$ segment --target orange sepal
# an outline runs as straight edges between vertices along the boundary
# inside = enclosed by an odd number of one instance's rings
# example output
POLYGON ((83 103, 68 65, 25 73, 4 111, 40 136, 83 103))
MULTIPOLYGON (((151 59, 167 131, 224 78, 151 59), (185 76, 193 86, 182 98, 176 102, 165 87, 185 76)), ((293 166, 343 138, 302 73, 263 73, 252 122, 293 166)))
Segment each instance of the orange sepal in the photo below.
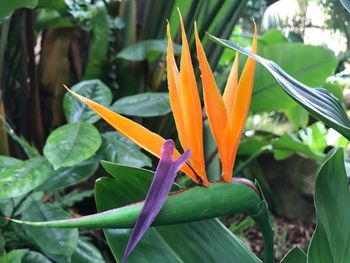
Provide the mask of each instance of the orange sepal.
POLYGON ((187 141, 186 132, 184 125, 183 116, 183 112, 180 99, 179 100, 180 86, 179 88, 180 82, 180 75, 175 61, 173 48, 170 31, 169 23, 168 22, 167 27, 168 44, 167 51, 167 77, 168 81, 169 97, 170 103, 174 118, 179 139, 184 150, 185 149, 189 149, 187 141))
MULTIPOLYGON (((135 143, 142 148, 154 155, 160 157, 161 152, 161 148, 165 140, 159 135, 150 131, 144 127, 137 123, 131 120, 126 118, 119 114, 114 112, 103 106, 87 98, 76 93, 65 86, 65 87, 69 92, 91 108, 93 110, 101 117, 120 133, 135 143)), ((181 170, 189 176, 190 176, 193 181, 197 182, 196 176, 188 164, 184 164, 181 170)), ((178 158, 181 154, 176 150, 174 152, 174 158, 178 158)))
POLYGON ((227 110, 226 110, 223 98, 222 97, 216 84, 213 74, 198 36, 197 29, 195 23, 195 34, 197 53, 201 74, 203 90, 205 108, 212 133, 217 145, 219 155, 221 160, 222 166, 222 173, 224 177, 232 177, 231 157, 229 149, 228 140, 230 129, 228 122, 227 110))
POLYGON ((190 161, 195 171, 202 180, 204 185, 208 185, 208 182, 205 171, 204 151, 203 142, 203 124, 201 106, 197 86, 192 63, 190 52, 182 18, 180 13, 180 17, 182 36, 182 50, 180 70, 180 86, 179 99, 180 99, 183 112, 183 121, 186 133, 187 147, 192 150, 192 155, 190 161))
MULTIPOLYGON (((254 81, 254 74, 256 62, 253 58, 248 58, 241 75, 235 94, 231 110, 229 112, 229 119, 231 134, 230 139, 228 143, 235 146, 231 153, 231 158, 232 168, 234 165, 235 159, 238 148, 239 143, 244 126, 249 110, 254 81)), ((257 39, 256 26, 254 22, 254 35, 252 47, 252 52, 256 54, 257 46, 257 39)), ((229 182, 233 178, 224 178, 225 181, 229 182)))

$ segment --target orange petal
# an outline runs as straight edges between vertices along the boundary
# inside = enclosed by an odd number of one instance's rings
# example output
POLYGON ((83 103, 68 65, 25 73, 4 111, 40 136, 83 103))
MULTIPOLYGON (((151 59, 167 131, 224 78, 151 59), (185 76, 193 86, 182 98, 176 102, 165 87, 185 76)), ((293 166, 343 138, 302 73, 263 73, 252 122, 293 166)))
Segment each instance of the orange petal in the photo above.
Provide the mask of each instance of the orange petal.
POLYGON ((169 22, 167 25, 168 47, 167 50, 167 74, 169 93, 169 97, 172 110, 176 126, 178 133, 179 139, 184 150, 185 149, 189 149, 187 141, 186 132, 184 125, 183 117, 183 113, 180 99, 179 98, 180 80, 180 76, 174 57, 174 53, 173 48, 170 31, 169 22))
MULTIPOLYGON (((229 116, 232 135, 228 144, 235 145, 231 153, 231 158, 232 166, 234 165, 235 157, 237 152, 238 146, 240 139, 249 110, 250 103, 254 80, 254 76, 255 66, 256 63, 254 59, 248 58, 244 68, 241 75, 235 94, 233 102, 232 109, 229 116)), ((252 47, 252 52, 256 54, 257 44, 257 36, 255 22, 254 24, 255 29, 254 33, 254 37, 252 47)), ((228 181, 232 179, 228 178, 224 180, 228 181)))
POLYGON ((180 97, 183 113, 183 121, 186 133, 186 139, 188 144, 188 148, 192 150, 192 154, 190 161, 195 171, 202 179, 205 185, 207 181, 205 170, 203 139, 203 129, 201 105, 198 92, 196 81, 192 64, 190 52, 187 39, 184 28, 183 22, 180 14, 181 27, 182 33, 182 49, 180 73, 180 86, 179 99, 180 97))
MULTIPOLYGON (((114 112, 91 100, 72 91, 65 86, 68 91, 79 99, 87 105, 114 128, 119 132, 142 148, 154 155, 160 157, 161 152, 161 148, 165 140, 165 139, 157 134, 150 131, 144 127, 137 123, 124 117, 119 114, 114 112)), ((181 170, 191 177, 196 183, 197 181, 196 176, 189 165, 185 164, 181 170)), ((174 158, 180 157, 180 153, 175 150, 174 153, 174 158)))
POLYGON ((234 103, 234 102, 237 98, 236 94, 237 94, 236 88, 237 90, 238 76, 238 71, 239 53, 237 52, 228 78, 227 83, 225 87, 223 97, 225 105, 226 108, 229 116, 232 116, 232 111, 234 103))
POLYGON ((197 31, 196 24, 195 25, 195 35, 197 52, 201 74, 202 79, 205 108, 212 133, 217 145, 222 165, 222 173, 225 178, 232 177, 232 169, 230 159, 231 156, 228 150, 230 146, 227 141, 230 130, 227 113, 223 99, 218 89, 211 69, 199 39, 197 31))

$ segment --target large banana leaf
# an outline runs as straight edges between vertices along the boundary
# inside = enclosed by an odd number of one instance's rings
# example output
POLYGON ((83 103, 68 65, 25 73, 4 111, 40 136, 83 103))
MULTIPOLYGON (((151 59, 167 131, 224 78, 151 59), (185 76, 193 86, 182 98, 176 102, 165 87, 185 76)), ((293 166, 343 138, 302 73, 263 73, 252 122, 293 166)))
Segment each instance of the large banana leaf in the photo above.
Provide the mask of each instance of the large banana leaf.
POLYGON ((268 60, 245 49, 228 40, 222 39, 209 35, 211 40, 230 49, 238 51, 257 60, 261 64, 268 70, 288 95, 311 114, 315 118, 323 122, 327 125, 333 128, 343 135, 349 140, 350 138, 350 122, 339 100, 325 89, 317 88, 311 88, 296 80, 283 70, 282 68, 272 61, 268 60))

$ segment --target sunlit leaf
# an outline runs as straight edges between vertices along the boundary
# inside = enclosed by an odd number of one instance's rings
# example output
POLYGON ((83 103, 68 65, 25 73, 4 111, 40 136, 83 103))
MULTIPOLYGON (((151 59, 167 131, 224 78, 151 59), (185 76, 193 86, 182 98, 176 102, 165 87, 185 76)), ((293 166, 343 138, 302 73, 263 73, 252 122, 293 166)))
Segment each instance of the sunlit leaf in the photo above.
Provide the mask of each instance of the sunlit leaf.
POLYGON ((298 81, 289 75, 284 71, 275 63, 259 56, 227 40, 218 38, 210 35, 209 36, 212 40, 226 47, 240 52, 255 59, 269 71, 287 94, 300 105, 306 109, 313 117, 323 122, 327 125, 333 128, 343 135, 348 139, 350 139, 350 121, 339 100, 326 90, 319 88, 311 88, 298 81))
POLYGON ((7 198, 19 196, 27 193, 34 189, 40 185, 52 176, 52 169, 49 163, 46 158, 42 157, 37 157, 25 161, 17 162, 0 170, 0 198, 7 198))
MULTIPOLYGON (((167 40, 144 40, 128 46, 122 50, 117 54, 116 58, 121 59, 123 59, 133 61, 140 61, 148 59, 146 60, 152 61, 162 54, 165 54, 167 49, 167 40)), ((174 46, 174 53, 176 54, 180 54, 181 52, 181 46, 177 44, 173 44, 174 46)))
POLYGON ((308 253, 308 263, 321 262, 330 262, 334 263, 341 262, 347 262, 350 257, 350 249, 348 242, 350 239, 350 211, 348 208, 350 201, 349 183, 344 165, 344 153, 342 149, 335 149, 329 153, 318 172, 315 185, 315 202, 317 222, 316 229, 310 243, 308 253))
MULTIPOLYGON (((45 228, 41 228, 23 225, 22 228, 26 237, 31 243, 42 251, 45 255, 54 260, 60 262, 69 260, 76 248, 78 240, 78 229, 65 229, 45 228)), ((43 221, 61 218, 66 218, 70 215, 59 207, 49 204, 42 204, 37 201, 30 202, 30 204, 22 215, 22 219, 26 220, 43 221)))
POLYGON ((140 94, 124 97, 114 102, 110 109, 120 114, 131 116, 146 117, 152 117, 164 115, 171 112, 168 93, 142 93, 140 94))
POLYGON ((67 124, 58 128, 52 132, 47 139, 44 149, 44 154, 56 170, 61 167, 67 167, 75 165, 89 158, 97 151, 100 146, 102 141, 99 132, 93 125, 81 121, 79 122, 67 124))
MULTIPOLYGON (((78 94, 93 100, 104 106, 109 106, 112 101, 112 92, 104 83, 99 80, 89 80, 80 82, 72 86, 72 90, 78 94)), ((67 121, 72 123, 82 120, 89 123, 94 123, 101 118, 95 113, 85 104, 78 100, 71 94, 67 92, 64 98, 63 105, 64 111, 67 121)))
POLYGON ((146 166, 151 167, 152 163, 151 159, 145 154, 141 150, 137 145, 117 132, 106 132, 102 134, 103 142, 100 151, 102 155, 103 160, 114 162, 131 166, 138 167, 142 167, 146 166))

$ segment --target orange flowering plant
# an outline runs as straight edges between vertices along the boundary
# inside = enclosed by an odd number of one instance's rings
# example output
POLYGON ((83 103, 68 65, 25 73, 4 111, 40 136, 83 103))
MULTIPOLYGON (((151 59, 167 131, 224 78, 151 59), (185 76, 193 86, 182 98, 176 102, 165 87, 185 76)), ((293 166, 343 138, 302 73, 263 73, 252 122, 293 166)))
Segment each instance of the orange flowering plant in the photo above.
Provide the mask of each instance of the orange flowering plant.
MULTIPOLYGON (((152 225, 163 225, 194 221, 221 216, 237 212, 245 212, 252 215, 257 213, 258 205, 261 200, 259 193, 254 184, 248 180, 243 179, 233 180, 232 175, 237 151, 246 118, 248 114, 254 80, 255 60, 249 57, 238 79, 238 53, 236 56, 223 95, 221 95, 201 44, 195 23, 195 40, 202 83, 204 107, 221 161, 223 182, 215 183, 209 182, 206 173, 203 144, 203 124, 202 109, 190 51, 181 16, 182 46, 180 70, 175 60, 169 25, 167 27, 168 42, 167 53, 167 73, 170 102, 178 134, 179 140, 184 151, 182 155, 176 149, 172 140, 167 140, 137 123, 87 98, 67 89, 72 94, 86 104, 120 133, 150 153, 160 158, 153 180, 144 202, 138 203, 97 214, 80 218, 43 222, 26 222, 10 219, 16 222, 39 226, 62 227, 73 227, 134 228, 123 258, 123 263, 147 230, 152 225), (179 169, 193 180, 198 186, 180 191, 168 196, 173 182, 179 169)), ((255 32, 251 52, 256 53, 257 43, 255 32)))

